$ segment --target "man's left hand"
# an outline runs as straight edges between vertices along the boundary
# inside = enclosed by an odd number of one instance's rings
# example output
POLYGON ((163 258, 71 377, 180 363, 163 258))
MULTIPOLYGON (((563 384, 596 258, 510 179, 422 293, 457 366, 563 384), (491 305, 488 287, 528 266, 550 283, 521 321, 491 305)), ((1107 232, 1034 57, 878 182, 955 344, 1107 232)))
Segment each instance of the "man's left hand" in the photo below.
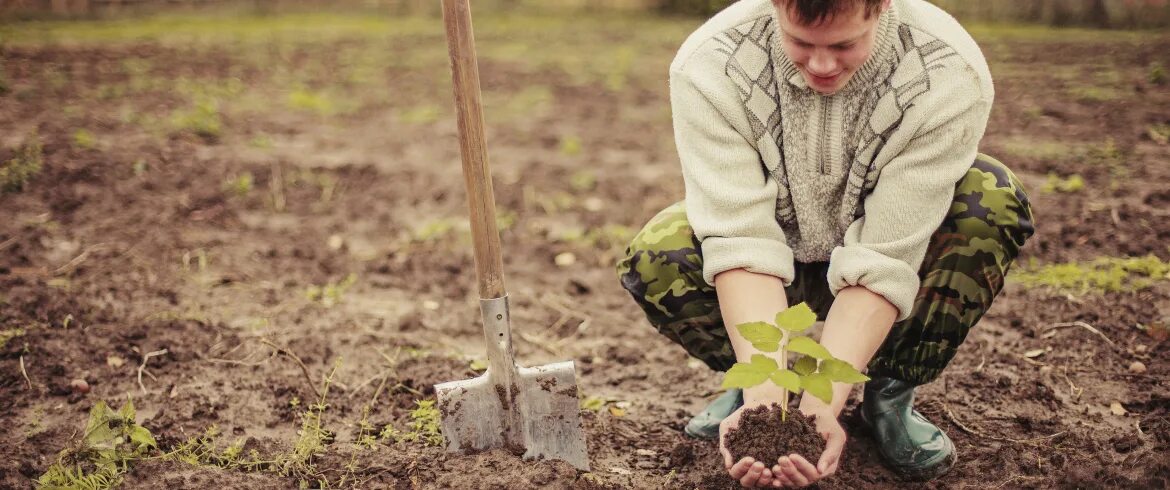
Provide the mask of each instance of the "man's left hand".
POLYGON ((833 474, 837 470, 842 452, 846 441, 846 434, 830 407, 820 407, 816 409, 801 409, 804 414, 815 418, 815 425, 817 432, 826 440, 826 446, 815 466, 802 456, 797 454, 779 458, 778 462, 771 468, 774 476, 773 486, 793 488, 805 487, 833 474))

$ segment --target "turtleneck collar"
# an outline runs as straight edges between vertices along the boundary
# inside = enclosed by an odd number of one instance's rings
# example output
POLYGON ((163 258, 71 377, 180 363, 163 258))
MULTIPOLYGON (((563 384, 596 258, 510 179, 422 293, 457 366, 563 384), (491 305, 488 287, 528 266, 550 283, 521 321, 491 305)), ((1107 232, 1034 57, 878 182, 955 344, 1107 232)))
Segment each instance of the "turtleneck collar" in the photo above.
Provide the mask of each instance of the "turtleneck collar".
MULTIPOLYGON (((899 23, 898 6, 899 2, 895 1, 880 17, 876 26, 877 32, 875 36, 874 47, 870 57, 856 72, 851 79, 839 93, 850 92, 860 87, 870 86, 874 81, 888 75, 894 65, 897 28, 899 23)), ((778 79, 786 81, 800 90, 810 90, 806 81, 781 45, 782 37, 779 27, 779 9, 773 8, 772 15, 776 31, 772 38, 771 47, 775 73, 778 79)))

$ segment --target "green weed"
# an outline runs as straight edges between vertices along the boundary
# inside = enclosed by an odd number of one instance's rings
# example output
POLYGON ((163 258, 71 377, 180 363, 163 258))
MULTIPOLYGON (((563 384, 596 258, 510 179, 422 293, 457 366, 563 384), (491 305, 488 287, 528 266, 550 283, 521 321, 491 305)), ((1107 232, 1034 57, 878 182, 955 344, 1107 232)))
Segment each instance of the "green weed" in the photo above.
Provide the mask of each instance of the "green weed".
POLYGON ((571 135, 568 135, 561 138, 560 145, 560 153, 567 156, 576 156, 580 154, 582 150, 582 143, 579 137, 571 135))
POLYGON ((13 339, 26 335, 26 330, 22 328, 9 328, 11 329, 0 330, 0 349, 3 349, 7 342, 13 339))
POLYGON ((400 432, 390 425, 385 426, 379 436, 382 440, 391 440, 399 443, 406 442, 410 443, 419 442, 427 445, 436 446, 442 445, 444 441, 441 431, 441 414, 435 406, 435 400, 415 400, 416 408, 409 413, 410 420, 408 424, 409 430, 405 432, 400 432))
POLYGON ((223 125, 217 100, 209 97, 196 98, 192 107, 174 112, 171 117, 172 124, 178 130, 188 132, 210 141, 216 140, 223 134, 223 125))
POLYGON ((341 302, 345 293, 357 280, 356 274, 351 273, 343 279, 339 281, 327 283, 321 286, 313 285, 306 290, 305 295, 309 301, 320 302, 323 307, 330 308, 341 302))
POLYGON ((1148 288, 1160 281, 1170 280, 1170 264, 1153 255, 1142 257, 1106 257, 1087 262, 1075 262, 1047 265, 1038 267, 1030 266, 1013 273, 1010 277, 1026 287, 1046 287, 1078 294, 1084 294, 1092 292, 1132 292, 1148 288))
POLYGON ((15 155, 9 160, 0 166, 0 192, 18 192, 25 189, 29 181, 39 173, 43 166, 43 156, 42 147, 39 141, 35 140, 23 145, 15 151, 15 155))
POLYGON ((1161 145, 1165 145, 1170 144, 1170 124, 1155 124, 1147 127, 1147 135, 1151 141, 1161 145))
POLYGON ((412 242, 423 243, 436 242, 452 234, 459 221, 454 218, 439 218, 425 222, 414 228, 411 236, 412 242))
POLYGON ((438 107, 431 105, 421 105, 402 112, 399 117, 402 122, 408 124, 428 124, 436 122, 439 119, 440 111, 438 107))
POLYGON ((335 105, 328 97, 321 93, 309 91, 307 88, 299 87, 290 92, 287 99, 287 103, 290 108, 320 115, 329 115, 335 112, 335 105))
POLYGON ((1067 89, 1068 94, 1075 99, 1082 102, 1091 102, 1089 103, 1114 101, 1122 98, 1124 94, 1120 89, 1110 86, 1075 86, 1067 89))
POLYGON ((1149 83, 1156 85, 1164 85, 1167 81, 1167 76, 1165 66, 1158 62, 1155 62, 1150 65, 1148 76, 1149 83))
POLYGON ((1054 173, 1049 173, 1045 184, 1041 189, 1042 192, 1049 193, 1074 193, 1083 190, 1085 183, 1082 177, 1078 174, 1074 174, 1066 178, 1062 178, 1058 175, 1054 173))
POLYGON ((91 409, 83 438, 76 446, 60 451, 57 459, 36 482, 40 488, 66 488, 99 489, 112 488, 118 485, 131 462, 144 457, 158 445, 150 431, 137 423, 133 403, 129 400, 116 413, 102 401, 98 401, 91 409))
POLYGON ((71 140, 74 147, 84 150, 90 150, 96 148, 98 144, 97 139, 93 133, 85 129, 79 129, 72 132, 71 140))
POLYGON ((265 134, 261 134, 252 138, 249 142, 249 146, 259 149, 266 150, 274 148, 274 143, 270 135, 265 134))
POLYGON ((569 181, 570 187, 575 191, 580 193, 590 191, 596 188, 597 184, 597 177, 595 173, 589 170, 581 170, 571 174, 569 181))
POLYGON ((254 182, 254 176, 249 172, 244 172, 234 177, 227 180, 221 186, 223 191, 238 197, 242 197, 247 195, 253 190, 254 182))

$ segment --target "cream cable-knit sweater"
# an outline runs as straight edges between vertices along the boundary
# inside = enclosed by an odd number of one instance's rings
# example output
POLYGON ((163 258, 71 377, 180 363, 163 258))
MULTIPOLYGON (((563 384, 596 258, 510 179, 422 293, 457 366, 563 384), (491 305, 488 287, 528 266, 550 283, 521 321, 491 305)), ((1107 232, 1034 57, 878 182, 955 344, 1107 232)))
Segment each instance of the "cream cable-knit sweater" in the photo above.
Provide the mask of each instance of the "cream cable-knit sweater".
POLYGON ((687 216, 702 245, 705 278, 710 284, 717 273, 738 268, 773 275, 791 285, 795 262, 829 261, 828 282, 833 295, 846 286, 860 285, 888 299, 899 311, 899 319, 908 318, 920 283, 917 273, 931 237, 949 210, 956 183, 972 164, 989 115, 994 93, 989 70, 977 44, 951 16, 922 0, 898 0, 879 18, 873 54, 840 93, 825 97, 811 90, 782 50, 772 0, 741 0, 710 19, 685 41, 670 68, 670 84, 676 140, 685 180, 687 216))

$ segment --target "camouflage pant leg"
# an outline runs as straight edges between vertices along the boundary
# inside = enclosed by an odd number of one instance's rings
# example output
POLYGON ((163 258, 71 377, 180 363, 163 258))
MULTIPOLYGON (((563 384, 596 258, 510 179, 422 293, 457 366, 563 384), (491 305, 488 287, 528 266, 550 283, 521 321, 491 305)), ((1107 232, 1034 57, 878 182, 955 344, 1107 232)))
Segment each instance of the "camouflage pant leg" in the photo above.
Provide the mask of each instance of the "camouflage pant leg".
POLYGON ((703 361, 714 370, 726 371, 736 360, 724 327, 714 287, 704 280, 700 245, 686 217, 684 204, 680 202, 666 208, 651 219, 635 237, 617 267, 621 283, 643 310, 651 324, 662 334, 685 348, 690 355, 703 361))
MULTIPOLYGON (((665 209, 652 218, 634 238, 617 268, 621 283, 643 310, 651 324, 661 333, 684 348, 690 355, 705 362, 712 369, 726 371, 734 364, 735 358, 721 315, 714 287, 704 280, 701 248, 686 217, 684 204, 679 202, 665 209)), ((796 280, 786 290, 790 304, 806 301, 823 319, 832 300, 826 281, 827 263, 807 264, 796 263, 796 280)))
POLYGON ((947 216, 932 238, 920 272, 922 281, 910 317, 896 324, 870 365, 871 375, 888 376, 918 384, 926 383, 936 378, 950 361, 970 330, 990 307, 995 296, 1001 291, 1008 269, 1026 240, 1034 231, 1029 200, 1016 176, 1003 164, 985 155, 980 155, 957 186, 954 200, 947 216))

